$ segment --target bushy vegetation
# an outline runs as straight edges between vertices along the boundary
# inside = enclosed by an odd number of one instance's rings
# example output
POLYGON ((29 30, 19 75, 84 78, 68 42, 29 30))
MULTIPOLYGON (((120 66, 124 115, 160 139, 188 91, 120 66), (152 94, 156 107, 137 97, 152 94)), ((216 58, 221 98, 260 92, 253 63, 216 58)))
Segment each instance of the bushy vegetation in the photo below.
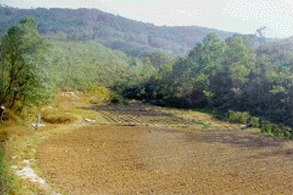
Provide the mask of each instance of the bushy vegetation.
POLYGON ((251 126, 251 127, 258 128, 259 128, 260 125, 259 124, 260 121, 259 118, 251 116, 250 115, 249 122, 251 126))
POLYGON ((250 116, 247 112, 236 112, 229 110, 228 114, 228 118, 229 122, 234 123, 238 123, 246 125, 248 122, 248 120, 250 116))
POLYGON ((87 88, 97 85, 108 87, 112 87, 116 82, 126 82, 128 78, 133 78, 142 77, 140 78, 148 77, 154 73, 154 68, 140 59, 129 56, 122 52, 118 51, 114 51, 103 46, 95 41, 80 42, 64 41, 52 41, 53 48, 52 49, 54 66, 50 70, 53 75, 55 75, 56 85, 63 90, 87 90, 87 88))
MULTIPOLYGON (((7 33, 1 37, 0 48, 0 80, 2 84, 0 87, 0 98, 1 104, 16 111, 22 112, 24 107, 29 106, 40 106, 41 104, 50 102, 54 96, 54 88, 65 91, 70 90, 80 90, 91 94, 95 93, 96 99, 101 100, 99 96, 103 96, 104 100, 109 99, 110 94, 107 90, 103 90, 100 86, 107 87, 112 87, 120 83, 127 83, 127 85, 148 78, 156 72, 156 67, 160 67, 160 60, 169 58, 172 59, 163 52, 158 52, 159 55, 151 59, 157 60, 155 65, 149 59, 150 55, 142 57, 141 59, 131 56, 119 51, 114 51, 105 47, 93 40, 84 41, 58 40, 53 38, 47 39, 39 34, 36 28, 37 24, 33 18, 28 17, 20 20, 20 23, 15 26, 10 27, 7 33)), ((95 103, 94 98, 91 102, 95 103)))
POLYGON ((290 138, 293 132, 291 127, 282 125, 278 125, 269 121, 265 120, 261 120, 257 117, 249 115, 247 112, 242 112, 229 110, 227 114, 226 120, 232 123, 238 123, 244 125, 248 128, 256 128, 260 129, 260 132, 264 134, 272 135, 276 137, 286 138, 290 138))
POLYGON ((116 93, 111 92, 113 93, 110 93, 109 99, 110 103, 114 104, 118 104, 123 103, 124 99, 123 96, 120 95, 116 93))
POLYGON ((109 99, 110 95, 110 91, 108 89, 101 87, 98 85, 93 85, 95 86, 87 87, 89 88, 85 91, 93 98, 90 101, 91 104, 98 104, 104 101, 110 100, 109 99))
MULTIPOLYGON (((230 110, 245 112, 253 116, 289 126, 293 127, 293 116, 292 112, 293 104, 293 58, 292 39, 288 39, 281 42, 271 44, 267 44, 255 49, 251 46, 250 41, 243 39, 241 35, 236 35, 224 41, 220 40, 214 32, 204 38, 203 43, 198 43, 188 55, 179 59, 174 63, 161 66, 159 71, 148 80, 133 86, 124 88, 121 93, 126 97, 146 100, 153 103, 168 106, 188 108, 206 108, 217 109, 219 112, 226 113, 230 110), (277 49, 282 47, 286 43, 286 49, 277 49)), ((260 121, 252 117, 248 118, 247 114, 243 114, 234 113, 231 120, 246 124, 247 120, 250 120, 252 126, 257 127, 260 121)), ((275 134, 281 134, 276 127, 275 134)), ((264 124, 263 129, 266 129, 264 124)))
POLYGON ((52 90, 53 85, 50 73, 47 68, 50 67, 50 58, 49 51, 50 45, 45 41, 47 40, 38 34, 36 27, 36 23, 33 18, 28 17, 21 20, 18 25, 10 27, 7 33, 0 40, 0 84, 0 100, 1 104, 8 108, 13 108, 18 101, 19 103, 18 107, 22 107, 32 105, 39 105, 43 103, 49 102, 52 97, 52 90))
MULTIPOLYGON (((7 163, 5 161, 6 153, 5 155, 4 149, 1 148, 1 145, 0 148, 0 193, 1 195, 5 195, 14 194, 13 188, 12 185, 13 177, 11 176, 10 175, 7 163)), ((1 127, 0 130, 1 132, 1 127)))

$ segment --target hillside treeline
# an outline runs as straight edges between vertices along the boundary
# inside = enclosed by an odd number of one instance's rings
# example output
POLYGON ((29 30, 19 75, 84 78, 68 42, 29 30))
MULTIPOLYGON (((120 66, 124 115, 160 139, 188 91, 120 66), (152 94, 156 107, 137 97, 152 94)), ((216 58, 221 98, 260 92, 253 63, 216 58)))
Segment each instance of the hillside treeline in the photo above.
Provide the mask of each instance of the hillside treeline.
MULTIPOLYGON (((140 57, 145 53, 155 50, 161 50, 176 55, 186 55, 194 46, 198 42, 202 42, 203 38, 210 32, 215 32, 223 40, 233 35, 233 33, 195 26, 184 26, 180 27, 162 26, 156 26, 152 24, 135 21, 101 11, 97 9, 67 9, 55 8, 47 9, 43 8, 29 9, 21 9, 6 7, 0 7, 0 34, 4 34, 10 26, 16 25, 20 19, 29 16, 34 18, 38 24, 37 27, 39 33, 54 37, 58 41, 79 41, 98 40, 100 43, 109 48, 122 51, 133 56, 140 57)), ((254 36, 253 44, 258 45, 262 43, 259 37, 254 36)), ((274 39, 267 39, 268 42, 274 39)))
POLYGON ((8 31, 2 36, 0 43, 0 78, 1 82, 0 91, 1 104, 11 107, 17 102, 21 102, 21 105, 30 105, 35 99, 39 105, 45 96, 52 96, 52 89, 71 90, 82 90, 95 85, 113 87, 126 97, 144 100, 161 105, 188 108, 212 108, 224 113, 230 110, 249 112, 251 115, 292 126, 292 85, 293 47, 292 38, 266 44, 256 48, 251 45, 253 37, 237 35, 221 40, 216 33, 210 33, 200 42, 184 57, 172 57, 163 51, 152 51, 144 53, 139 59, 119 51, 114 51, 103 46, 96 40, 77 41, 58 39, 54 37, 42 36, 37 30, 38 25, 33 18, 25 18, 20 20, 19 24, 10 27, 8 31))
POLYGON ((203 39, 203 43, 197 43, 187 56, 177 59, 175 63, 162 65, 157 73, 144 82, 134 85, 117 85, 117 87, 125 97, 139 99, 161 105, 186 108, 209 108, 216 109, 222 113, 226 113, 228 110, 243 111, 247 112, 252 115, 264 119, 293 126, 293 54, 292 39, 288 39, 270 44, 266 44, 256 49, 253 48, 249 40, 244 40, 241 36, 236 35, 223 41, 214 33, 211 33, 203 39))
POLYGON ((27 17, 20 20, 17 25, 9 27, 7 31, 0 39, 0 106, 22 110, 24 106, 40 105, 52 99, 55 89, 60 90, 85 90, 91 87, 96 86, 112 87, 116 82, 125 82, 130 79, 134 81, 145 79, 153 75, 156 69, 156 64, 160 62, 169 62, 167 58, 162 58, 160 61, 160 56, 166 56, 161 52, 155 52, 147 53, 139 59, 128 55, 120 51, 114 51, 101 45, 96 40, 80 41, 58 41, 51 37, 44 36, 38 32, 36 22, 32 17, 27 17), (154 59, 153 56, 158 56, 154 59))
POLYGON ((51 49, 53 65, 50 72, 55 75, 56 85, 62 90, 81 90, 91 86, 98 85, 108 87, 112 87, 117 82, 127 82, 126 78, 141 78, 150 77, 150 75, 154 74, 155 68, 152 64, 147 56, 140 59, 130 56, 120 51, 114 51, 105 47, 93 40, 90 40, 85 42, 65 41, 51 41, 52 45, 51 49))

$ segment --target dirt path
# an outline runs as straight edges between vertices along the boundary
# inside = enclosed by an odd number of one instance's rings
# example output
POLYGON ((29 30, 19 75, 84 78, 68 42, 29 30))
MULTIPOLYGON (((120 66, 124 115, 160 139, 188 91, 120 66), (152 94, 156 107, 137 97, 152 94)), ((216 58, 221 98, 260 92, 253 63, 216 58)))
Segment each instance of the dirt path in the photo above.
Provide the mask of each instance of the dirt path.
POLYGON ((184 128, 178 129, 147 127, 113 126, 91 126, 55 137, 42 144, 38 151, 37 160, 45 179, 49 180, 68 193, 76 195, 83 194, 87 195, 92 194, 266 194, 293 194, 293 142, 246 131, 236 130, 197 130, 184 128))

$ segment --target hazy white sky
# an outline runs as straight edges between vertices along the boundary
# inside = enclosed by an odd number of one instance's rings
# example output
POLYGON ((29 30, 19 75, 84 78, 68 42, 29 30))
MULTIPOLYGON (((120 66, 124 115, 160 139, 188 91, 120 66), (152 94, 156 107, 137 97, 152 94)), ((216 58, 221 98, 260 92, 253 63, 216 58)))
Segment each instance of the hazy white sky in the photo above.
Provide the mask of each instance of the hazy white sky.
POLYGON ((120 15, 132 19, 145 22, 153 23, 157 25, 177 26, 194 25, 213 28, 226 31, 237 32, 245 34, 254 34, 257 29, 266 25, 268 30, 264 33, 268 37, 276 37, 283 38, 293 36, 293 0, 47 0, 0 0, 0 3, 19 8, 31 8, 44 7, 49 8, 53 7, 66 8, 97 8, 107 12, 120 15))

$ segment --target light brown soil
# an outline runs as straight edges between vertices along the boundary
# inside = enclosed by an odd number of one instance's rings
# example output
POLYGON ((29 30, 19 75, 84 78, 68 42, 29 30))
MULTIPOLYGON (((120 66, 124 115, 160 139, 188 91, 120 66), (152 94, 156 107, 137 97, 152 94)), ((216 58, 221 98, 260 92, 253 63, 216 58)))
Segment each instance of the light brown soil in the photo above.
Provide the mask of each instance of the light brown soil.
POLYGON ((91 126, 55 137, 48 140, 40 146, 37 156, 39 167, 46 179, 52 182, 58 187, 66 190, 68 194, 80 195, 101 194, 223 194, 293 194, 293 142, 241 130, 197 130, 193 128, 169 128, 118 126, 91 126))

